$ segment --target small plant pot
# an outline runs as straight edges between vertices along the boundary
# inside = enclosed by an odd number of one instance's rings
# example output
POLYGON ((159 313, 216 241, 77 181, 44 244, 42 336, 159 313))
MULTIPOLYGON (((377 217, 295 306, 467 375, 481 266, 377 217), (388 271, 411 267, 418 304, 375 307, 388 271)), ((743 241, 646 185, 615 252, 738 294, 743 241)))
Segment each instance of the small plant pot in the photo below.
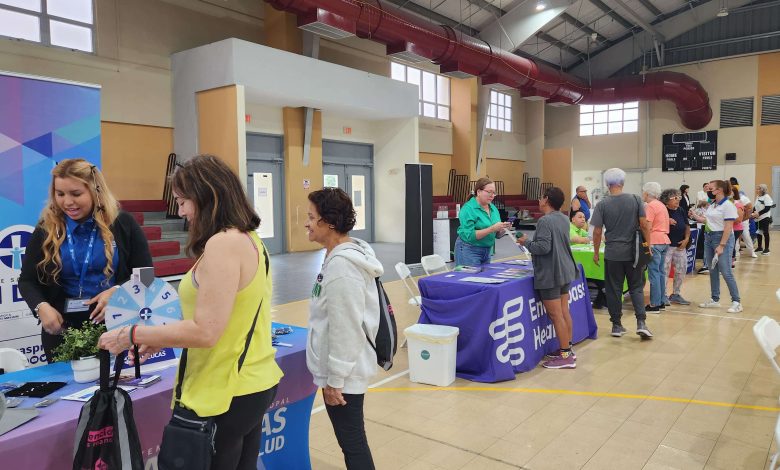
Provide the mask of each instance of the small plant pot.
POLYGON ((100 375, 100 360, 94 356, 88 357, 70 361, 74 376, 74 380, 79 383, 84 383, 93 382, 99 379, 100 375))

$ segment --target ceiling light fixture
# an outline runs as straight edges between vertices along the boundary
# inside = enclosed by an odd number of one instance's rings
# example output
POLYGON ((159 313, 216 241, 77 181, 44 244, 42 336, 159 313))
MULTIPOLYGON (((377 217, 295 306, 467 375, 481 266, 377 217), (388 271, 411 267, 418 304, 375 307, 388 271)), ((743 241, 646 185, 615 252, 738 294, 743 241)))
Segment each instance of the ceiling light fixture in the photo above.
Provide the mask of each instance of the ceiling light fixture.
POLYGON ((538 0, 536 5, 536 9, 537 11, 541 11, 545 9, 546 7, 546 2, 545 4, 544 0, 538 0))
POLYGON ((728 9, 724 6, 717 12, 716 16, 719 17, 726 17, 730 14, 729 13, 728 9))

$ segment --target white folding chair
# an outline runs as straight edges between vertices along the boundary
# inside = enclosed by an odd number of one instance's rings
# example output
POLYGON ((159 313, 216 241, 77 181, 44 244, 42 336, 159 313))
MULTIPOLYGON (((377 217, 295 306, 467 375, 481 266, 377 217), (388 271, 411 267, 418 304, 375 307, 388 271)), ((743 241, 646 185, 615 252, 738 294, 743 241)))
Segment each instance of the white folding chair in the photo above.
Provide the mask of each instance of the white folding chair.
POLYGON ((29 364, 25 355, 17 349, 9 348, 0 348, 0 367, 7 373, 22 370, 27 368, 29 364))
POLYGON ((444 259, 440 255, 436 254, 431 254, 433 255, 428 255, 421 258, 421 263, 424 270, 427 275, 429 275, 441 272, 448 272, 449 270, 446 265, 444 259))
POLYGON ((780 454, 780 414, 776 423, 774 436, 776 445, 778 450, 772 457, 771 464, 770 462, 769 470, 775 470, 777 461, 780 454))
POLYGON ((777 362, 776 357, 776 350, 780 344, 780 324, 768 316, 763 316, 753 327, 754 334, 760 346, 772 364, 775 370, 780 374, 780 367, 777 362))
POLYGON ((419 292, 419 289, 411 275, 411 272, 408 266, 404 262, 400 262, 395 265, 396 271, 409 294, 408 304, 421 306, 421 296, 419 292), (415 286, 413 290, 411 286, 415 286), (416 290, 417 294, 414 294, 416 290))

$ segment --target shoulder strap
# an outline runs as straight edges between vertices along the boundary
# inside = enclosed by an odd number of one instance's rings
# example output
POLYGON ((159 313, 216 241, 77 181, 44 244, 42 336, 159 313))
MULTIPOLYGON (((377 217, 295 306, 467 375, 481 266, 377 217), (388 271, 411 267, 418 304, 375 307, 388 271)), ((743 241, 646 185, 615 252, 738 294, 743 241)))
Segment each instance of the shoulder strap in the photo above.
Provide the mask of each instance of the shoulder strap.
MULTIPOLYGON (((248 351, 256 324, 264 299, 261 298, 260 302, 253 320, 251 327, 248 332, 246 337, 244 349, 238 360, 238 370, 240 371, 248 351)), ((180 360, 178 378, 175 393, 175 402, 179 402, 181 398, 181 390, 186 367, 188 348, 184 348, 180 360)), ((260 243, 263 251, 266 277, 268 275, 270 266, 269 257, 266 251, 264 244, 260 243)))

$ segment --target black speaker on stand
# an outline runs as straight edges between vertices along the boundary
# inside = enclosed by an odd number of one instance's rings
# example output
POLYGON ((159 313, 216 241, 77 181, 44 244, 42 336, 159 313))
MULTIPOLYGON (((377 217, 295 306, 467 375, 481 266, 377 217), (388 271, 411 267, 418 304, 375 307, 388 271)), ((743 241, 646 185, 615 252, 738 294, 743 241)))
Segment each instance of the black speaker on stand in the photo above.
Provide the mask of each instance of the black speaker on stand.
POLYGON ((432 166, 428 164, 405 164, 406 185, 405 224, 405 264, 419 264, 422 256, 433 254, 433 223, 432 166))

